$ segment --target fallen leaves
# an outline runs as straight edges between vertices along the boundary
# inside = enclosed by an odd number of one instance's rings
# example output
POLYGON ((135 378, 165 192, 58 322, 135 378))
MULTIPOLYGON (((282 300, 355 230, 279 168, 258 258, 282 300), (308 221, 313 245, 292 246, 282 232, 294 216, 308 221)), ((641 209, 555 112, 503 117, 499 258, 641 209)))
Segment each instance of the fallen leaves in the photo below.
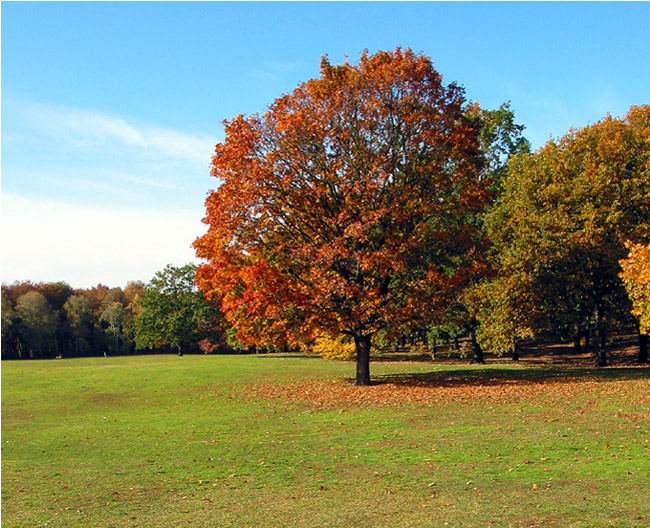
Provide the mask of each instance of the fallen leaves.
POLYGON ((550 399, 558 403, 572 403, 576 398, 589 394, 601 399, 610 395, 625 396, 630 402, 646 408, 650 406, 650 378, 646 378, 611 381, 563 377, 530 382, 495 383, 490 379, 469 382, 430 384, 406 383, 398 381, 383 383, 366 387, 357 387, 344 380, 310 380, 285 384, 256 384, 249 387, 247 392, 250 397, 271 400, 283 400, 303 403, 317 409, 338 409, 348 407, 382 407, 414 404, 432 406, 453 402, 471 405, 479 403, 506 404, 521 400, 533 402, 550 399))

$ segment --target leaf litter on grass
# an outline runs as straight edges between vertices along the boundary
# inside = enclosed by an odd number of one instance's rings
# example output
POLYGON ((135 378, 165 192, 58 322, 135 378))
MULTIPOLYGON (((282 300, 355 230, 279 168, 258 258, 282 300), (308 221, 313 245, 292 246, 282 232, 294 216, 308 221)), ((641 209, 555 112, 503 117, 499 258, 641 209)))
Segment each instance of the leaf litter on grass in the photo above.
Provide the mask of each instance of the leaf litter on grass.
POLYGON ((562 375, 522 376, 511 376, 500 373, 493 375, 488 371, 483 371, 480 376, 472 375, 465 377, 456 375, 446 376, 444 372, 424 374, 385 376, 378 379, 371 386, 355 387, 350 380, 315 379, 283 384, 255 384, 248 387, 248 395, 255 398, 292 401, 306 404, 315 409, 328 409, 359 406, 384 407, 416 404, 432 406, 455 402, 469 405, 478 403, 507 404, 516 401, 538 402, 543 401, 571 402, 588 395, 593 395, 593 400, 600 400, 608 395, 625 398, 630 404, 637 406, 640 412, 637 417, 650 418, 650 376, 617 377, 594 375, 573 374, 569 371, 562 375))

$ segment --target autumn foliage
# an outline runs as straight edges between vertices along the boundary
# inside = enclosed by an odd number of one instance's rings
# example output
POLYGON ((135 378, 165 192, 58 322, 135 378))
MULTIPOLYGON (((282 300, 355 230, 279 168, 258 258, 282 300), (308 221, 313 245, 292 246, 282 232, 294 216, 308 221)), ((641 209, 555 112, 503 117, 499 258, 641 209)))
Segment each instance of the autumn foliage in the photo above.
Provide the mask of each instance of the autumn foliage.
POLYGON ((309 80, 273 102, 265 115, 239 116, 225 124, 226 140, 216 146, 211 173, 220 183, 206 201, 208 232, 195 242, 196 254, 206 262, 197 273, 198 286, 210 297, 221 298, 222 309, 243 343, 303 344, 320 333, 345 334, 354 340, 357 353, 357 384, 369 384, 368 358, 373 335, 382 328, 395 333, 405 326, 428 320, 449 294, 471 275, 478 262, 474 214, 488 202, 487 181, 481 178, 477 126, 465 116, 464 91, 455 84, 445 85, 429 59, 398 48, 393 52, 363 53, 358 65, 333 66, 323 57, 320 78, 309 80))
POLYGON ((332 360, 348 360, 354 358, 356 352, 354 343, 349 337, 341 335, 337 336, 327 334, 316 338, 312 348, 313 352, 321 356, 325 359, 332 360))
POLYGON ((644 334, 650 334, 650 245, 628 243, 629 253, 627 257, 620 262, 622 268, 621 277, 624 282, 629 296, 633 304, 632 314, 639 319, 640 331, 644 334))
MULTIPOLYGON (((626 240, 646 244, 650 237, 650 106, 632 107, 624 119, 609 116, 599 122, 550 141, 535 153, 517 155, 511 160, 500 197, 487 219, 487 230, 495 249, 494 262, 516 301, 500 304, 510 312, 508 319, 533 328, 536 334, 551 333, 562 339, 574 339, 578 347, 581 337, 593 335, 595 360, 601 366, 606 364, 606 343, 612 327, 627 323, 629 301, 621 279, 619 261, 627 255, 626 240)), ((504 291, 496 291, 497 301, 504 291)), ((498 323, 495 328, 497 336, 501 329, 498 323)))

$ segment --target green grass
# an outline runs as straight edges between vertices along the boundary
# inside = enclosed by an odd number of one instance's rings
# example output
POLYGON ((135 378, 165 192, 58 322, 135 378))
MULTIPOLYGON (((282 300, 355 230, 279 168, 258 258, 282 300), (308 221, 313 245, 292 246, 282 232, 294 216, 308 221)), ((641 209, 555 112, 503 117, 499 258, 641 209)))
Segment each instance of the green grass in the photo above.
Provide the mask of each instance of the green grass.
MULTIPOLYGON (((574 376, 595 379, 603 389, 599 398, 576 391, 572 398, 548 396, 537 401, 514 398, 510 401, 443 401, 435 405, 366 406, 342 405, 320 410, 306 402, 250 398, 248 388, 253 383, 283 383, 318 378, 334 379, 353 376, 354 364, 295 357, 212 356, 144 356, 2 363, 2 527, 173 527, 312 526, 517 527, 530 526, 589 527, 647 527, 650 523, 649 370, 640 368, 568 371, 574 376)), ((565 375, 565 369, 494 365, 479 367, 404 362, 372 364, 372 373, 379 380, 439 384, 466 382, 468 392, 478 382, 536 384, 565 375)))

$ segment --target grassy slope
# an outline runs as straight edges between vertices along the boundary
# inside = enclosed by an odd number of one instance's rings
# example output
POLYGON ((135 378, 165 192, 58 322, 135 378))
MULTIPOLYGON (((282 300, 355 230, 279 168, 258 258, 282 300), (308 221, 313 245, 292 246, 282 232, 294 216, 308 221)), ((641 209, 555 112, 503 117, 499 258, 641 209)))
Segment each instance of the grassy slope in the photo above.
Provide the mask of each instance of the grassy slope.
MULTIPOLYGON (((619 369, 601 378, 604 396, 577 393, 570 399, 519 400, 497 403, 478 400, 466 402, 443 401, 436 405, 404 405, 372 408, 346 405, 320 410, 304 402, 248 398, 247 385, 352 376, 354 365, 306 358, 276 358, 245 356, 145 356, 36 362, 2 362, 2 527, 78 527, 373 526, 484 526, 643 527, 650 525, 649 370, 619 369)), ((516 383, 525 367, 464 367, 407 362, 372 364, 373 376, 436 371, 435 379, 444 379, 446 370, 475 379, 495 374, 516 383)))

